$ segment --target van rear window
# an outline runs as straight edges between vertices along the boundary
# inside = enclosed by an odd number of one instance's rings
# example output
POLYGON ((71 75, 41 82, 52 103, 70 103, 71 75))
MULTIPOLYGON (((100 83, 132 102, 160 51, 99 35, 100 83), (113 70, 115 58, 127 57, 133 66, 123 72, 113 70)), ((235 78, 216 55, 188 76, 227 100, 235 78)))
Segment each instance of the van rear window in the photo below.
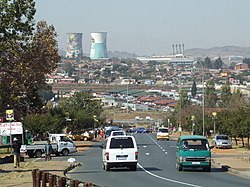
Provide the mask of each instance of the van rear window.
POLYGON ((113 149, 118 148, 134 148, 134 146, 133 141, 131 137, 115 137, 117 138, 112 138, 111 141, 110 146, 111 150, 113 147, 113 149))

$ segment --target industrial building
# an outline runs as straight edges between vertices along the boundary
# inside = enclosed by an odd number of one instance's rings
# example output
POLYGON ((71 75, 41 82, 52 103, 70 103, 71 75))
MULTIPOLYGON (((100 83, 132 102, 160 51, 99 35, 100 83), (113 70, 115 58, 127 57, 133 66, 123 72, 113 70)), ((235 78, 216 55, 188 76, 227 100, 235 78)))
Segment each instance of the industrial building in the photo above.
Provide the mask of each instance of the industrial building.
POLYGON ((67 45, 66 57, 71 58, 81 58, 83 55, 82 38, 82 33, 67 33, 68 36, 67 45))
POLYGON ((93 59, 103 59, 108 58, 107 47, 107 41, 106 43, 107 37, 107 32, 95 32, 91 33, 91 43, 90 58, 93 59))

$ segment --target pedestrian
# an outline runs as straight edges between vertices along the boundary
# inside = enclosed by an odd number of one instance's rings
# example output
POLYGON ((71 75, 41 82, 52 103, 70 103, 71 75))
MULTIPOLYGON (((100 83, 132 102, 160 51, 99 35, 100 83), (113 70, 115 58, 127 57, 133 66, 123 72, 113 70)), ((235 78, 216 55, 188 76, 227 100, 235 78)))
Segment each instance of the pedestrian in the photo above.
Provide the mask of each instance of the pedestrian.
POLYGON ((19 167, 20 167, 20 151, 21 145, 17 138, 15 137, 14 137, 12 146, 13 150, 14 158, 14 168, 19 167))
POLYGON ((45 161, 47 161, 51 160, 51 154, 53 150, 52 151, 52 146, 49 139, 48 141, 47 139, 47 144, 45 146, 45 161))

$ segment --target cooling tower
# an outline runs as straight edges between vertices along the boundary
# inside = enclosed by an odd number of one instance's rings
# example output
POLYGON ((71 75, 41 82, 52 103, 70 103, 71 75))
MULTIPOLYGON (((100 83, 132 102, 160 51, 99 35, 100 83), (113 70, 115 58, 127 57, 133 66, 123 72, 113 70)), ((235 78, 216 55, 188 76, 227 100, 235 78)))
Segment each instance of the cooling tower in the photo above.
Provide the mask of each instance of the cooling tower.
POLYGON ((107 32, 94 32, 96 33, 91 33, 91 45, 90 58, 93 59, 97 59, 108 58, 106 42, 107 34, 107 32))
POLYGON ((77 57, 81 58, 83 56, 82 41, 82 33, 67 33, 68 37, 67 47, 66 56, 66 57, 71 58, 79 58, 77 57))

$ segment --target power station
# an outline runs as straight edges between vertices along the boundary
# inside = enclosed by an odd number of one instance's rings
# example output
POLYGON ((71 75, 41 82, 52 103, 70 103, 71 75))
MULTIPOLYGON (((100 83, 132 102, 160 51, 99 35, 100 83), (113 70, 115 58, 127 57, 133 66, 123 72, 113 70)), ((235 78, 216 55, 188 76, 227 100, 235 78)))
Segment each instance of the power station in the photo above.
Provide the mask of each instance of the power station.
POLYGON ((93 59, 99 59, 108 58, 107 47, 107 42, 106 44, 107 36, 107 32, 95 32, 91 33, 91 43, 90 58, 93 59))
POLYGON ((81 58, 83 56, 82 39, 82 33, 67 33, 68 36, 67 45, 66 57, 71 58, 81 58))

